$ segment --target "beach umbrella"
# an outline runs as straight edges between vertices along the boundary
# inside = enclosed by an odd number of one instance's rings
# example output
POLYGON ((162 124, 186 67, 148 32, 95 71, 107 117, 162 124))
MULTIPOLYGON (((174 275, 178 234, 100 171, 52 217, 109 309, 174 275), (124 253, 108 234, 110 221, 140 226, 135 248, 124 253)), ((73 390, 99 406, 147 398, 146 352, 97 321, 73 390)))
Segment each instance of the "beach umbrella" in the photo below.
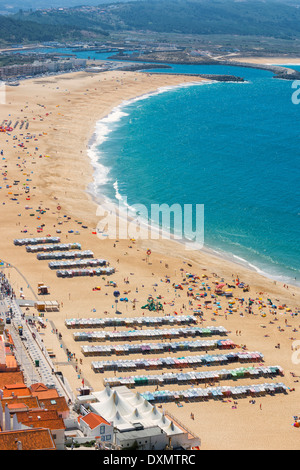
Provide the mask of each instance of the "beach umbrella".
POLYGON ((120 292, 117 290, 116 289, 113 293, 113 294, 115 298, 116 309, 116 313, 118 313, 117 309, 118 297, 120 296, 120 292))

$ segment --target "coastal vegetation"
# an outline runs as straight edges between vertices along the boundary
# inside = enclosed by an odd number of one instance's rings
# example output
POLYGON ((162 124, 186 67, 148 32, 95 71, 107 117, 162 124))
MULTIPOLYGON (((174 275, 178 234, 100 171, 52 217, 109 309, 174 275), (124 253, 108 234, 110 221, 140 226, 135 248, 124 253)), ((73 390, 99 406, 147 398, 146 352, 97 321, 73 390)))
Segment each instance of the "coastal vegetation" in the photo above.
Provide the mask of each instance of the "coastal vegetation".
POLYGON ((53 24, 47 23, 46 28, 44 23, 37 21, 29 15, 26 17, 26 21, 23 20, 23 15, 19 13, 17 16, 0 16, 0 45, 4 46, 11 44, 26 44, 34 42, 63 41, 88 40, 96 36, 98 39, 107 35, 108 34, 97 28, 97 34, 93 33, 92 28, 84 29, 84 25, 80 26, 80 22, 72 24, 67 22, 61 24, 54 19, 53 24))
MULTIPOLYGON (((26 9, 27 3, 18 12, 0 17, 0 45, 40 42, 61 41, 59 42, 76 41, 90 43, 94 41, 100 42, 115 41, 120 43, 126 39, 165 43, 172 43, 187 47, 204 47, 212 52, 216 49, 223 48, 220 52, 244 52, 251 51, 252 55, 279 53, 300 53, 300 9, 294 0, 268 0, 264 2, 257 0, 247 0, 240 2, 233 0, 142 0, 113 3, 103 3, 96 5, 94 0, 87 0, 88 6, 75 6, 66 0, 66 7, 62 4, 62 8, 26 9)), ((12 8, 18 3, 12 2, 12 8)))
POLYGON ((21 11, 14 16, 21 21, 33 21, 39 24, 43 24, 81 28, 92 31, 100 31, 133 30, 145 30, 159 32, 189 34, 227 34, 244 36, 245 35, 261 35, 287 39, 300 38, 300 9, 295 5, 271 0, 264 2, 257 0, 246 0, 242 2, 231 0, 140 0, 121 3, 95 6, 52 9, 25 12, 21 11))
POLYGON ((67 38, 71 39, 80 36, 80 31, 67 26, 47 25, 46 29, 44 25, 31 21, 23 21, 10 17, 0 16, 0 44, 19 43, 42 42, 54 40, 61 40, 67 38))

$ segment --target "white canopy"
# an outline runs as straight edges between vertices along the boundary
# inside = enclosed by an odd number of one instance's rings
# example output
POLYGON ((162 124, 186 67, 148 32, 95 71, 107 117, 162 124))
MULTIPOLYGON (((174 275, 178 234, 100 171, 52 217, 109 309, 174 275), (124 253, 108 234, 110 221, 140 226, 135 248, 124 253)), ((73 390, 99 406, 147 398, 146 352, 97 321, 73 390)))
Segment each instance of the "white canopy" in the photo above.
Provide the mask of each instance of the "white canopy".
POLYGON ((167 435, 180 434, 185 433, 163 414, 155 407, 142 397, 140 393, 135 393, 131 391, 126 387, 114 387, 112 390, 108 385, 104 390, 100 392, 93 392, 92 395, 97 399, 97 403, 90 403, 91 410, 97 413, 110 422, 113 422, 115 427, 122 429, 126 428, 130 429, 134 428, 134 424, 138 422, 142 424, 144 428, 153 427, 153 425, 159 426, 167 435))

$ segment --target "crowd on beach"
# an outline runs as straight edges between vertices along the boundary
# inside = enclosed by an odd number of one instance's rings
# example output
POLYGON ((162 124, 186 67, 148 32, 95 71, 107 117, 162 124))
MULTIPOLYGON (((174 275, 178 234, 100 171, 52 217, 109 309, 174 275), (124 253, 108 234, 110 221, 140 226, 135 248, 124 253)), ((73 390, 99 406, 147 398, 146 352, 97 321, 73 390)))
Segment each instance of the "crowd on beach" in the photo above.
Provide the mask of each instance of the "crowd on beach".
POLYGON ((11 299, 15 299, 16 297, 16 295, 7 278, 3 272, 0 272, 0 293, 4 296, 8 297, 11 299))

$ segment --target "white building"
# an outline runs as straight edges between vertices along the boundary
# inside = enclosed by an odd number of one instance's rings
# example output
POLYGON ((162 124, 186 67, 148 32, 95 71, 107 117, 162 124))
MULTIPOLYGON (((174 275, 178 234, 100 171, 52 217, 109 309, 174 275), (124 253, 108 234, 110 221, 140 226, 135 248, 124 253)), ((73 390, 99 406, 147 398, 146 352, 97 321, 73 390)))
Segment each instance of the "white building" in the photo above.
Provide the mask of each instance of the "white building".
POLYGON ((112 425, 101 416, 90 411, 87 415, 78 417, 79 429, 82 431, 83 435, 91 439, 99 439, 102 443, 106 443, 113 444, 113 431, 114 429, 112 425))
POLYGON ((159 411, 157 407, 152 405, 142 397, 140 393, 136 393, 123 386, 111 388, 108 385, 103 391, 97 392, 93 392, 88 396, 80 398, 81 403, 89 403, 88 409, 103 418, 115 428, 115 443, 122 448, 127 448, 134 446, 140 450, 162 450, 168 447, 175 449, 190 449, 194 447, 200 447, 200 439, 192 434, 184 425, 178 423, 176 419, 172 417, 166 412, 159 411))

